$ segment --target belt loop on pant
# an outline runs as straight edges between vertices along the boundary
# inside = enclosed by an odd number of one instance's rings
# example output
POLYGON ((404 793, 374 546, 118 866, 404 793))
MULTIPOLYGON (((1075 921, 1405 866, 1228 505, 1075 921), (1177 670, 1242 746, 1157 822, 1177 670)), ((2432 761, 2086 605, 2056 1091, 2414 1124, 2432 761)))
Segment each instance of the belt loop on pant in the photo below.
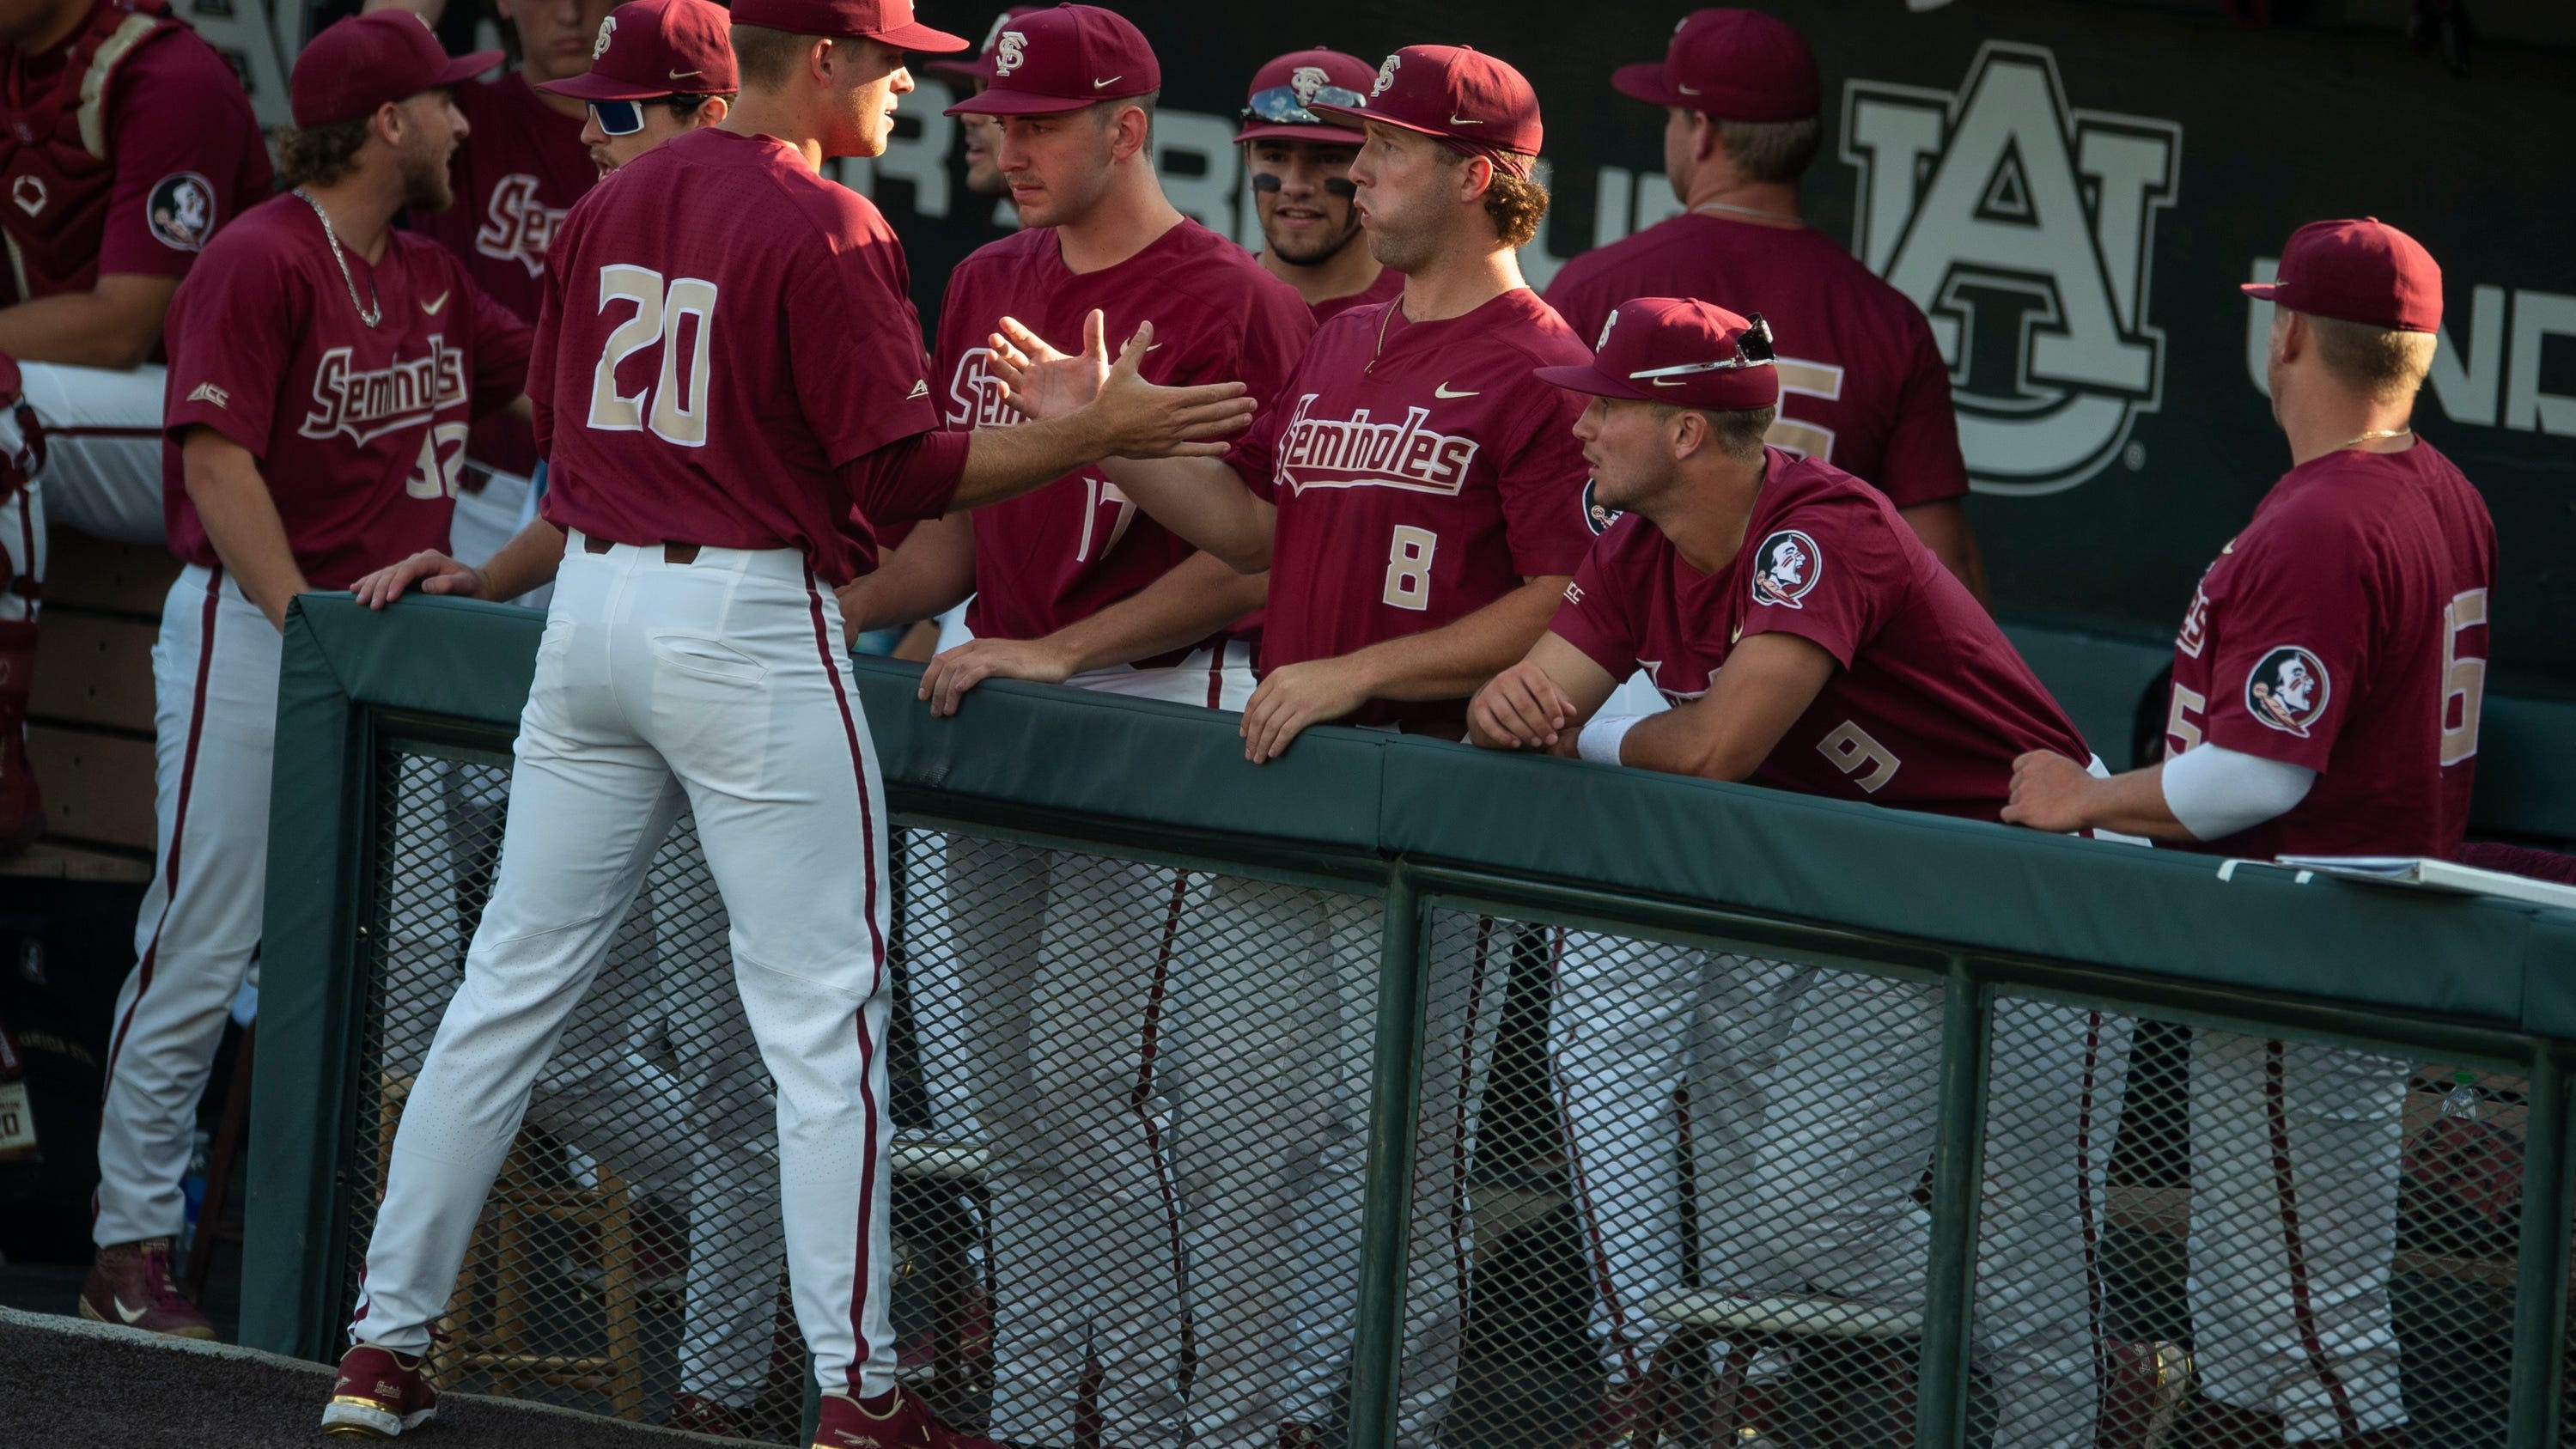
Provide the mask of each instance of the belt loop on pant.
MULTIPOLYGON (((666 543, 660 545, 663 561, 671 565, 688 565, 694 563, 702 550, 697 544, 666 543)), ((584 552, 594 555, 605 554, 616 545, 613 540, 593 535, 583 535, 584 552)))

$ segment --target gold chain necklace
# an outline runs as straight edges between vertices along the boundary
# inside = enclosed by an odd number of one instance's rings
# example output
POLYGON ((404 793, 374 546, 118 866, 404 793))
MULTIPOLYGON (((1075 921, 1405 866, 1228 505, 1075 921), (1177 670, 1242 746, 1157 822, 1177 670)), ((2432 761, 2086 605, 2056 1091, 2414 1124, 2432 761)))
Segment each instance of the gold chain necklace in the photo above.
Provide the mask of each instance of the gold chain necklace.
POLYGON ((2395 438, 2412 434, 2411 427, 2392 430, 2374 430, 2364 432, 2338 445, 2335 451, 2352 449, 2368 442, 2395 438))
POLYGON ((319 202, 299 186, 292 193, 304 200, 312 209, 320 222, 342 276, 354 309, 365 326, 373 329, 380 322, 382 314, 380 297, 375 280, 371 274, 369 299, 373 306, 360 303, 342 247, 330 219, 319 202))

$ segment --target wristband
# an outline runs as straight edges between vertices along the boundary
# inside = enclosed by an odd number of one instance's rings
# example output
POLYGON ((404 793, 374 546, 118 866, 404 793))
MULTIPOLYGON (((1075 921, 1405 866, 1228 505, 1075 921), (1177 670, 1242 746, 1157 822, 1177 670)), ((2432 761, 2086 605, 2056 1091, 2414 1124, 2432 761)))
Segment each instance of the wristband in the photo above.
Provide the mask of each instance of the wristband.
POLYGON ((1651 715, 1617 715, 1613 716, 1597 716, 1586 724, 1578 734, 1577 753, 1583 760, 1612 765, 1621 764, 1621 745, 1626 733, 1651 715))

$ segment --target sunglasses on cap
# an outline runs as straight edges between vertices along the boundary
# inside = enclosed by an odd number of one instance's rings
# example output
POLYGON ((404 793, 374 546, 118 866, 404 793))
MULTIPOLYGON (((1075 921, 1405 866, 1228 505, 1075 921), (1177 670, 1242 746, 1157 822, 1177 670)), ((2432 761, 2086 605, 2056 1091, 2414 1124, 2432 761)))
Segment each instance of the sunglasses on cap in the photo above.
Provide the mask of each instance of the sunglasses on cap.
POLYGON ((1685 364, 1629 373, 1628 380, 1648 380, 1738 369, 1770 364, 1775 360, 1774 339, 1766 321, 1760 313, 1749 314, 1747 329, 1739 335, 1736 353, 1733 357, 1709 362, 1685 364))
POLYGON ((637 134, 645 127, 644 112, 646 106, 702 102, 702 96, 677 94, 644 101, 626 100, 587 101, 589 113, 608 137, 624 137, 637 134))
POLYGON ((1310 97, 1301 98, 1295 86, 1276 86, 1254 93, 1241 113, 1241 119, 1246 123, 1256 120, 1279 124, 1321 126, 1328 125, 1306 108, 1309 101, 1351 108, 1365 108, 1366 97, 1357 92, 1326 84, 1315 89, 1310 97))

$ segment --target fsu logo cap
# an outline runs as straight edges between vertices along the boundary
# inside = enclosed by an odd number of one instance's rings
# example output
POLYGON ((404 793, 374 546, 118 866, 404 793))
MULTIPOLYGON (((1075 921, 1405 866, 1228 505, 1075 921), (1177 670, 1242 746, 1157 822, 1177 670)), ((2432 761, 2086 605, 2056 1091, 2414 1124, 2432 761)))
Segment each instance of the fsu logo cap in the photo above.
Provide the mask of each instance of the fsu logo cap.
POLYGON ((1516 177, 1527 178, 1544 138, 1539 103, 1527 80, 1509 64, 1466 47, 1419 45, 1396 51, 1382 64, 1364 107, 1316 102, 1311 108, 1316 115, 1358 128, 1370 120, 1438 138, 1454 150, 1485 158, 1516 177))
POLYGON ((970 41, 917 22, 911 0, 737 0, 731 11, 732 21, 799 35, 863 37, 902 50, 952 54, 969 48, 970 41))
POLYGON ((295 126, 309 128, 365 117, 385 103, 399 102, 428 90, 451 86, 496 67, 504 57, 500 50, 485 50, 454 58, 447 56, 424 20, 412 11, 391 8, 338 21, 316 36, 298 56, 290 82, 290 108, 295 126))
POLYGON ((1239 144, 1262 139, 1315 141, 1335 145, 1354 145, 1361 139, 1358 125, 1337 116, 1324 116, 1316 107, 1338 105, 1365 111, 1376 78, 1373 69, 1359 57, 1327 49, 1313 49, 1279 56, 1263 66, 1253 75, 1235 142, 1239 144))
POLYGON ((2412 237, 2373 218, 2313 222, 2298 229, 2286 243, 2274 282, 2239 284, 2243 293, 2299 312, 2393 330, 2428 333, 2438 332, 2442 308, 2441 273, 2430 253, 2412 237))
POLYGON ((986 90, 946 107, 946 114, 1039 115, 1067 113, 1102 101, 1146 94, 1161 88, 1159 65, 1148 41, 1132 22, 1110 11, 1089 5, 1067 4, 1021 16, 998 31, 985 64, 990 71, 986 90))
POLYGON ((1777 405, 1780 394, 1768 325, 1757 314, 1748 318, 1701 300, 1676 298, 1641 298, 1622 303, 1610 316, 1591 364, 1536 368, 1535 376, 1556 386, 1588 395, 1654 402, 1707 411, 1741 411, 1777 405))
POLYGON ((730 42, 731 14, 709 0, 628 0, 603 20, 591 69, 580 75, 541 84, 537 89, 582 100, 649 100, 664 96, 730 93, 739 89, 737 66, 730 42))
POLYGON ((1679 106, 1718 118, 1749 122, 1783 122, 1817 116, 1821 104, 1817 62, 1803 37, 1785 22, 1759 12, 1741 9, 1702 9, 1679 22, 1664 61, 1623 65, 1613 75, 1613 85, 1619 92, 1649 104, 1679 106))

